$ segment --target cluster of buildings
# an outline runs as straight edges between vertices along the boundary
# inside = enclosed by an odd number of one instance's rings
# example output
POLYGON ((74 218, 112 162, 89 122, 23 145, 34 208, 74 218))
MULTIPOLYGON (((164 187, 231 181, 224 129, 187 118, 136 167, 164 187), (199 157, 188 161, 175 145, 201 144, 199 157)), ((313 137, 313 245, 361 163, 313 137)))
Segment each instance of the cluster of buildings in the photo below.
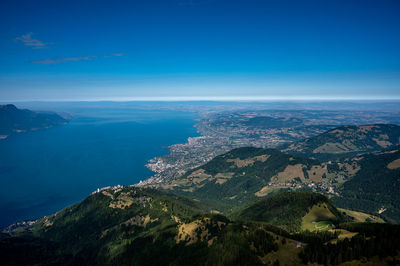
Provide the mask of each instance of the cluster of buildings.
POLYGON ((102 188, 98 188, 94 191, 91 194, 91 195, 101 192, 105 190, 109 190, 110 189, 114 191, 112 192, 117 192, 121 191, 124 187, 124 186, 117 184, 119 185, 113 186, 107 186, 102 188))

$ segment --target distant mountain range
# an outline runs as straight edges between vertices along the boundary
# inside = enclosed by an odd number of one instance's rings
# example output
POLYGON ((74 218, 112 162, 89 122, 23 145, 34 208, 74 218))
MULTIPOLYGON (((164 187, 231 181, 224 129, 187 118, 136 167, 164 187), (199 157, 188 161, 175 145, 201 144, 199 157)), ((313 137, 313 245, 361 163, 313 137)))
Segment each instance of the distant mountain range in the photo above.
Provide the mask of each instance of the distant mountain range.
POLYGON ((336 265, 346 262, 355 264, 366 263, 373 265, 400 264, 400 225, 394 225, 400 223, 400 149, 398 145, 399 127, 394 125, 369 125, 355 127, 351 126, 334 129, 313 138, 290 145, 284 151, 248 147, 235 149, 219 156, 175 179, 152 187, 122 186, 100 189, 81 202, 37 221, 5 228, 0 238, 0 256, 6 265, 213 265, 304 265, 313 264, 336 265), (324 158, 318 158, 317 154, 324 154, 324 158), (310 154, 315 158, 306 158, 310 154))
POLYGON ((68 122, 68 120, 55 113, 34 112, 26 109, 19 109, 14 105, 9 104, 5 105, 0 105, 0 137, 4 138, 14 133, 17 133, 31 131, 42 129, 64 124, 68 122))

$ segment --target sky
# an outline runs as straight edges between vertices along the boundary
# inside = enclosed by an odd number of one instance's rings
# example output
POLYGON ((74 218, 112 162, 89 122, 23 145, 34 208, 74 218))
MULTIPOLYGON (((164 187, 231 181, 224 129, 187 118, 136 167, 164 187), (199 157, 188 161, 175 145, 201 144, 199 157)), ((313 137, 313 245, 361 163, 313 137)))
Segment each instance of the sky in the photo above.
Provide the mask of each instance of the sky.
POLYGON ((304 1, 270 0, 250 0, 242 1, 206 0, 86 1, 0 0, 0 102, 19 101, 148 100, 283 100, 345 99, 400 100, 400 1, 370 0, 353 1, 327 0, 304 1))

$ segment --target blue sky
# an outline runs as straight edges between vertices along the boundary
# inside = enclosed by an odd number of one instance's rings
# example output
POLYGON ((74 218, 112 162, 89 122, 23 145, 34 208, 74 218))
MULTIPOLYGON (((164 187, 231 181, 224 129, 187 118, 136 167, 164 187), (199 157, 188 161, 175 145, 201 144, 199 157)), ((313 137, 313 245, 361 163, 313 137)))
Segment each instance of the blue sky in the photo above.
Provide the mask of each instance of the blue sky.
POLYGON ((0 101, 59 100, 106 100, 189 99, 262 99, 266 100, 283 99, 400 99, 400 1, 370 0, 352 1, 301 1, 269 0, 257 1, 190 0, 136 1, 15 1, 1 0, 0 5, 0 101))

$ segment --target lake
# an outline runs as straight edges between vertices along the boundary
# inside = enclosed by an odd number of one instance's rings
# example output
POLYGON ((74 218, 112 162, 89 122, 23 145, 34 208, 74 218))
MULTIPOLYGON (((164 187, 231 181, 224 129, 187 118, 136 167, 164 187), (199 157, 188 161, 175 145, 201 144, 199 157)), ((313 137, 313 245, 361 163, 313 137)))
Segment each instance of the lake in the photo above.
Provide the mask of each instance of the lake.
POLYGON ((173 144, 186 142, 189 136, 199 136, 194 127, 196 114, 173 111, 123 109, 103 108, 88 108, 72 112, 74 118, 66 125, 38 131, 18 134, 13 135, 4 140, 0 140, 0 227, 18 221, 30 219, 36 219, 60 210, 81 200, 98 188, 120 184, 125 185, 134 184, 151 176, 152 172, 145 167, 148 160, 154 157, 166 154, 168 151, 165 147, 173 144))

